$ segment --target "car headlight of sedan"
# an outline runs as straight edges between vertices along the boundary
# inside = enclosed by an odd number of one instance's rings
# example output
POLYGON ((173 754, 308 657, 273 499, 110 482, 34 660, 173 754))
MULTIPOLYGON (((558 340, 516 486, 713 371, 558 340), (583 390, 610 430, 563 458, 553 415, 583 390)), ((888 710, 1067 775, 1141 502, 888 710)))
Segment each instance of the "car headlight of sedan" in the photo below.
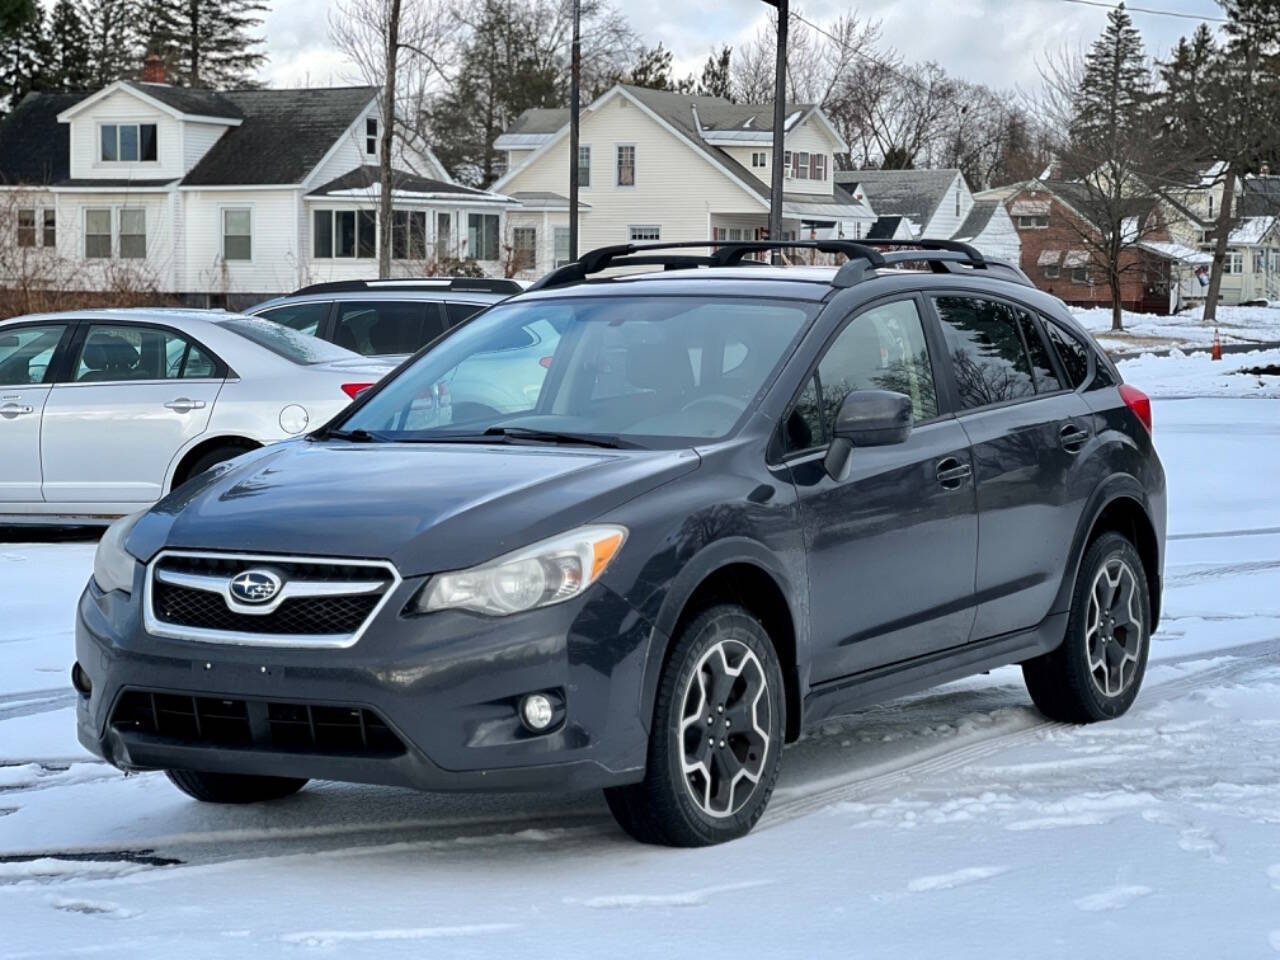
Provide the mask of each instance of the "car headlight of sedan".
POLYGON ((448 609, 466 610, 492 616, 505 616, 566 601, 580 595, 600 577, 621 548, 627 536, 626 527, 604 524, 583 526, 469 569, 434 575, 412 602, 410 612, 425 613, 448 609))
POLYGON ((124 545, 133 529, 146 511, 144 510, 117 520, 109 526, 99 542, 94 558, 93 579, 104 593, 119 590, 127 592, 132 591, 137 560, 125 550, 124 545))

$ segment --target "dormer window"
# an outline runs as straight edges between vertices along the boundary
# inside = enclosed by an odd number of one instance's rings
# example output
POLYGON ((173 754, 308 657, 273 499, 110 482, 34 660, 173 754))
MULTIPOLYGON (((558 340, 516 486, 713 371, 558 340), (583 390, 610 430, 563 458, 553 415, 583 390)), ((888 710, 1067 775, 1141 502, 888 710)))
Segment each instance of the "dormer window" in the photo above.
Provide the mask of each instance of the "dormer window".
POLYGON ((377 152, 378 122, 377 118, 373 117, 366 118, 366 153, 370 156, 375 156, 377 152))
POLYGON ((100 128, 100 161, 105 162, 155 162, 157 158, 157 124, 103 124, 100 128))

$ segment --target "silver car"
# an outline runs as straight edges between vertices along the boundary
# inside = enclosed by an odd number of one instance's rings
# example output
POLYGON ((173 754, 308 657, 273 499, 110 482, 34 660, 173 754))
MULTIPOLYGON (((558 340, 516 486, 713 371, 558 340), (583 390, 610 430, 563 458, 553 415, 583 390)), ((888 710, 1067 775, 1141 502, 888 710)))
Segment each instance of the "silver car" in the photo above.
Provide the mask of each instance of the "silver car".
POLYGON ((157 500, 190 477, 250 449, 296 437, 325 423, 362 391, 395 367, 393 361, 369 358, 262 319, 210 311, 156 310, 100 310, 26 316, 0 322, 0 522, 98 523, 135 511, 157 500))

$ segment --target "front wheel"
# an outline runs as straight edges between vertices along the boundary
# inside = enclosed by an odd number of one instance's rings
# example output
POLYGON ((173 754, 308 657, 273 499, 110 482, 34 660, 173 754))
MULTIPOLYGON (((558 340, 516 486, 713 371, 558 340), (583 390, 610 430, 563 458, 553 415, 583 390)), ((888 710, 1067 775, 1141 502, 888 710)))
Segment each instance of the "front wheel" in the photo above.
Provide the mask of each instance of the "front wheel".
POLYGON ((1057 649, 1023 664, 1024 678, 1035 705, 1050 719, 1073 723, 1087 723, 1119 717, 1127 711, 1138 694, 1148 658, 1151 603, 1148 584, 1141 559, 1132 543, 1120 534, 1109 531, 1091 543, 1081 563, 1071 605, 1065 639, 1057 649))
POLYGON ((607 803, 623 830, 642 842, 675 846, 703 846, 734 839, 748 833, 763 814, 778 775, 783 735, 783 682, 777 655, 762 624, 743 607, 724 603, 708 609, 689 622, 680 633, 659 682, 645 776, 642 783, 606 790, 607 803))

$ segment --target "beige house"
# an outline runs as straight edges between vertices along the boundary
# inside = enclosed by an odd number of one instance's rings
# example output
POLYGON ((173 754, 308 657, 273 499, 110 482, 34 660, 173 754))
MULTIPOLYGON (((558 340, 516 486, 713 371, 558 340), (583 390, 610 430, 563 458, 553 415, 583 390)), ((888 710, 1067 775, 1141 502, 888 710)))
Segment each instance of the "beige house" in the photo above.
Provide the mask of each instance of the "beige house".
MULTIPOLYGON (((770 184, 775 160, 772 149, 772 106, 734 104, 720 98, 692 96, 617 84, 581 113, 579 253, 596 247, 633 241, 750 240, 767 235, 770 184)), ((507 172, 491 188, 521 203, 506 214, 508 241, 521 255, 521 275, 539 275, 568 259, 568 110, 527 110, 494 144, 506 154, 507 172)), ((877 218, 870 204, 834 182, 834 158, 848 148, 819 108, 810 104, 787 107, 785 145, 784 237, 797 239, 862 238, 877 218)))

